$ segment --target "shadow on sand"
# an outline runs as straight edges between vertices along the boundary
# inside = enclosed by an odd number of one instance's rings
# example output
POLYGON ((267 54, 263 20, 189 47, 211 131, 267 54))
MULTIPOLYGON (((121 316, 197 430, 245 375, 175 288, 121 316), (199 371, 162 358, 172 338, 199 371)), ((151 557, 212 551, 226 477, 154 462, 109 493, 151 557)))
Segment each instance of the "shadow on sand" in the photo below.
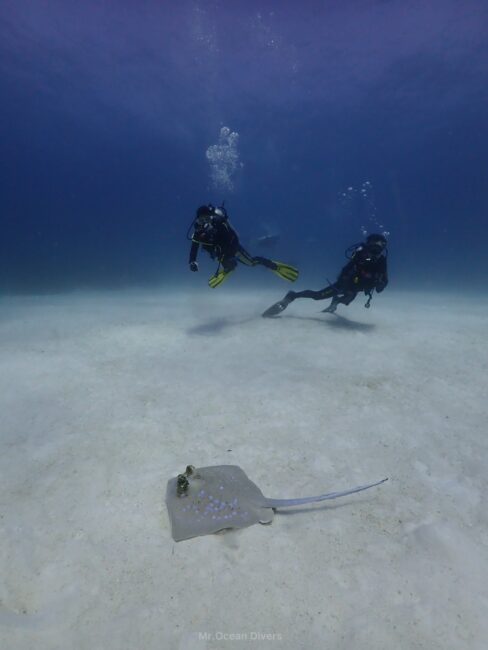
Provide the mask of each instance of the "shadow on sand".
MULTIPOLYGON (((273 319, 292 319, 318 322, 332 328, 366 332, 374 329, 376 325, 353 321, 336 314, 329 314, 324 317, 318 317, 296 316, 290 315, 273 317, 273 319)), ((254 316, 239 320, 222 317, 216 318, 204 323, 198 325, 187 330, 188 335, 212 336, 217 335, 229 328, 245 324, 257 320, 259 316, 254 316)))
POLYGON ((240 320, 234 320, 227 318, 216 318, 210 321, 201 324, 191 328, 186 332, 190 335, 212 336, 216 335, 228 328, 239 325, 242 325, 257 319, 254 315, 253 317, 240 320))
POLYGON ((331 328, 341 329, 366 332, 372 330, 376 327, 375 324, 362 323, 360 322, 350 320, 342 316, 335 314, 329 314, 321 318, 317 317, 297 316, 287 315, 282 318, 286 318, 311 321, 310 320, 322 323, 331 328))

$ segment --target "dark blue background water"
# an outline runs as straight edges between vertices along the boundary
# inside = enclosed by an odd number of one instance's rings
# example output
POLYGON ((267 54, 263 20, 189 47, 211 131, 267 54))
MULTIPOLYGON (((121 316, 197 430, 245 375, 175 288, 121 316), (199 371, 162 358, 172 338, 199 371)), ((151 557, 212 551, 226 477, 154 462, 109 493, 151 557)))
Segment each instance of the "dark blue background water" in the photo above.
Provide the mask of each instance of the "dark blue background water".
MULTIPOLYGON (((233 223, 253 253, 267 254, 253 242, 269 225, 282 236, 271 256, 298 264, 302 270, 301 286, 322 287, 342 266, 344 247, 361 239, 361 227, 374 232, 381 224, 390 234, 390 270, 396 286, 482 288, 488 275, 488 38, 488 4, 482 0, 415 2, 392 1, 336 2, 87 2, 3 1, 0 11, 0 118, 2 126, 0 287, 9 293, 167 283, 203 287, 214 266, 203 258, 199 276, 188 273, 186 231, 198 204, 225 200, 233 223), (224 125, 239 133, 239 167, 232 176, 234 189, 213 186, 206 151, 224 125), (369 183, 367 197, 360 192, 369 183)), ((284 288, 271 273, 241 268, 235 287, 251 282, 284 288)))

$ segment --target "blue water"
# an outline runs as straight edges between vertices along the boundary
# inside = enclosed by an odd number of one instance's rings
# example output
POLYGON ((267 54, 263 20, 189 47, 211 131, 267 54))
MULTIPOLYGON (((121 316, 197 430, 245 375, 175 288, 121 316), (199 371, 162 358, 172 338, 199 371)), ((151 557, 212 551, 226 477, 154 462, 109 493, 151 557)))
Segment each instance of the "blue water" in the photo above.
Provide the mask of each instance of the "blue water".
MULTIPOLYGON (((225 200, 232 222, 251 251, 292 262, 303 270, 299 288, 324 286, 342 267, 344 248, 361 239, 363 232, 388 231, 391 286, 433 289, 484 290, 488 269, 488 123, 486 105, 488 90, 488 5, 482 1, 417 3, 391 2, 178 2, 111 3, 4 1, 0 9, 0 121, 2 125, 0 287, 3 292, 43 292, 142 285, 202 287, 215 266, 202 258, 201 275, 188 273, 186 231, 198 204, 225 200), (230 162, 217 179, 205 152, 218 143, 222 126, 238 134, 230 162), (273 250, 260 249, 255 238, 271 232, 281 237, 273 250)), ((241 269, 232 282, 237 287, 277 282, 261 269, 241 269)))

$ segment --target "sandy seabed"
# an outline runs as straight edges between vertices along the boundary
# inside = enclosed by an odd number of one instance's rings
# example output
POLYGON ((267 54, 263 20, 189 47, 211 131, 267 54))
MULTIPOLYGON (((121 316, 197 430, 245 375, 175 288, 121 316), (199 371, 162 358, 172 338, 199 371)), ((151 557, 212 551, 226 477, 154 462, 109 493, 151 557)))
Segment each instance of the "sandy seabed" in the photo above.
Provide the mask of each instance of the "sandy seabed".
POLYGON ((488 301, 456 295, 386 291, 365 311, 362 297, 336 316, 319 313, 327 303, 299 300, 276 320, 259 316, 282 292, 234 292, 228 287, 213 292, 169 294, 162 290, 70 294, 61 296, 3 298, 0 302, 0 648, 7 650, 138 650, 226 648, 335 649, 485 649, 488 637, 487 430, 488 417, 488 301), (268 497, 297 497, 337 490, 389 477, 385 485, 340 500, 277 513, 271 526, 259 525, 176 543, 172 539, 164 498, 167 480, 189 465, 239 464, 268 497))

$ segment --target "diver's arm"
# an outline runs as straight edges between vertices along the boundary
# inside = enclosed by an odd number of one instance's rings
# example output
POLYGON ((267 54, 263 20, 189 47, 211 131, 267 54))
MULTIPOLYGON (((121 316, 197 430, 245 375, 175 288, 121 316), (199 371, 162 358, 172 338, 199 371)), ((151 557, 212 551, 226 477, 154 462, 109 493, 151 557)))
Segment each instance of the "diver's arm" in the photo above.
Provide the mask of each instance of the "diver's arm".
POLYGON ((189 258, 189 264, 191 271, 198 271, 198 267, 197 258, 199 247, 199 243, 195 241, 193 241, 191 246, 189 258))

